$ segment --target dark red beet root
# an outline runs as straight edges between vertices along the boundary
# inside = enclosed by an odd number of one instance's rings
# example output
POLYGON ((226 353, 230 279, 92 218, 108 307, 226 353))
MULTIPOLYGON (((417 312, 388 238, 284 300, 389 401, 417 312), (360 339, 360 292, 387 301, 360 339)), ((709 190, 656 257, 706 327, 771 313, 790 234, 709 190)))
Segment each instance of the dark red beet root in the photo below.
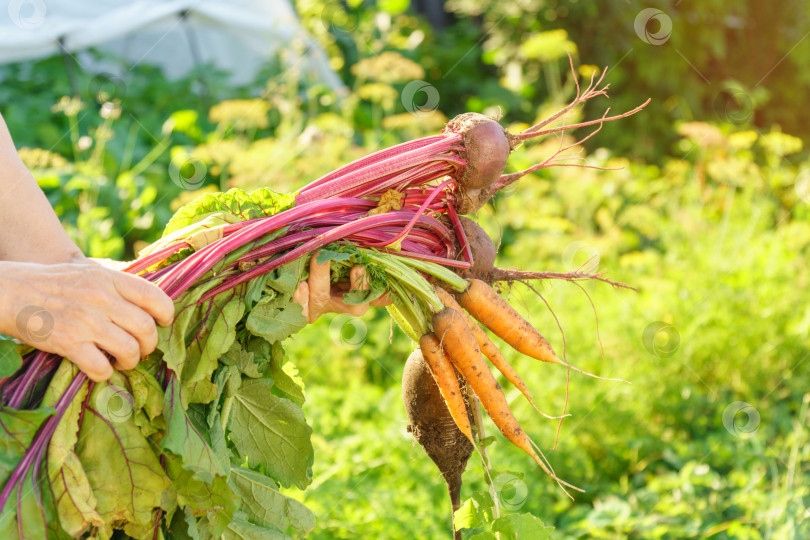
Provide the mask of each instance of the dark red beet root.
POLYGON ((482 191, 491 186, 500 178, 506 166, 512 147, 508 133, 498 122, 486 116, 476 113, 464 113, 457 116, 447 123, 445 130, 461 134, 465 147, 464 156, 467 163, 460 178, 456 178, 460 186, 458 206, 459 213, 472 213, 485 204, 482 191))
POLYGON ((469 269, 459 271, 459 275, 467 279, 476 278, 491 284, 492 278, 492 273, 497 252, 497 248, 492 240, 484 230, 473 220, 461 215, 460 220, 470 246, 473 256, 473 266, 469 269))
POLYGON ((453 118, 446 126, 446 130, 462 134, 466 155, 467 164, 461 178, 457 179, 462 187, 466 189, 480 189, 488 187, 498 180, 505 168, 512 149, 506 130, 496 121, 484 115, 476 113, 463 113, 453 118))
MULTIPOLYGON (((410 424, 407 428, 439 469, 447 485, 453 513, 459 508, 461 502, 460 493, 462 482, 462 475, 473 449, 472 444, 457 427, 423 358, 421 351, 417 347, 409 357, 403 372, 402 395, 410 424)), ((461 539, 460 531, 454 531, 454 538, 461 539)), ((459 375, 459 384, 466 384, 463 379, 459 375)), ((468 403, 468 416, 471 411, 468 403)))

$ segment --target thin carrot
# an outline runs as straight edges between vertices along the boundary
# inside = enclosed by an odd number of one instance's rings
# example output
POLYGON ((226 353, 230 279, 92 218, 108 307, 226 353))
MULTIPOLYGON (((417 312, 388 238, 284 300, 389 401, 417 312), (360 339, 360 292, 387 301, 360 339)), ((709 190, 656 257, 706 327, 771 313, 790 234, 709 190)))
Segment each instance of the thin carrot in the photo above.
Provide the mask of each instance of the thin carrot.
POLYGON ((485 282, 477 279, 470 279, 468 289, 458 295, 458 303, 476 319, 516 350, 526 355, 545 362, 566 365, 557 356, 546 339, 527 321, 485 282))
POLYGON ((540 414, 550 419, 556 419, 561 418, 548 415, 536 406, 527 386, 514 369, 503 356, 495 344, 481 327, 471 318, 448 292, 441 288, 435 287, 436 292, 439 298, 445 306, 460 313, 466 324, 470 329, 478 344, 481 351, 494 366, 503 374, 505 378, 517 388, 540 414))
POLYGON ((622 379, 601 377, 583 370, 565 362, 557 356, 546 339, 527 321, 485 282, 477 279, 470 279, 468 288, 462 293, 458 293, 458 303, 465 309, 477 320, 519 352, 531 357, 545 362, 559 364, 578 372, 597 379, 630 383, 622 379))
POLYGON ((511 412, 505 397, 482 357, 480 350, 471 331, 460 314, 452 309, 446 308, 433 315, 432 321, 436 335, 447 352, 453 364, 463 375, 493 421, 507 439, 531 456, 546 473, 550 476, 565 490, 564 485, 581 492, 582 490, 558 478, 553 471, 538 455, 532 447, 528 435, 524 432, 511 412))
POLYGON ((420 338, 419 342, 423 357, 442 395, 452 417, 460 431, 475 445, 472 433, 471 425, 466 408, 463 395, 458 382, 456 371, 436 336, 432 333, 427 333, 420 338))

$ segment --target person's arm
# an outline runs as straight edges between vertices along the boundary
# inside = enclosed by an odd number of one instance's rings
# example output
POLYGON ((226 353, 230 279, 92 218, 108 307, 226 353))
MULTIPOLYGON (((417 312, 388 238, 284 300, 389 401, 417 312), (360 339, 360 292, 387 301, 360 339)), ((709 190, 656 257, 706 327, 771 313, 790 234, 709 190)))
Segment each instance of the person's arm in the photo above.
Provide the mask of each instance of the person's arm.
POLYGON ((154 320, 163 325, 171 324, 174 312, 173 301, 156 286, 139 277, 106 268, 86 258, 66 234, 43 193, 20 160, 4 122, 0 115, 0 333, 14 337, 38 349, 58 354, 71 360, 92 379, 97 381, 110 378, 113 369, 104 352, 114 356, 117 368, 128 369, 134 367, 142 356, 154 350, 158 338, 154 320))
POLYGON ((67 235, 44 194, 19 157, 2 116, 0 114, 0 261, 16 261, 46 263, 68 262, 84 259, 83 253, 67 235))

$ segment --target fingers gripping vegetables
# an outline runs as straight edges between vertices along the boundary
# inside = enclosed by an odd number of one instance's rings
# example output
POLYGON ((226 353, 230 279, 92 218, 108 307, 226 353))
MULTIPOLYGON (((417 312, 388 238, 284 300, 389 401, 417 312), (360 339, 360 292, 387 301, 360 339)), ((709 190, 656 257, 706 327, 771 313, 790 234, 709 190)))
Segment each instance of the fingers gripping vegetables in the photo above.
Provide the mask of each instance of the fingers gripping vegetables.
MULTIPOLYGON (((461 436, 454 459, 462 463, 475 438, 457 375, 458 370, 506 438, 529 454, 561 486, 573 487, 559 479, 515 419, 481 352, 530 400, 528 389, 483 330, 464 314, 464 309, 517 350, 544 361, 562 364, 547 341, 485 283, 494 280, 558 276, 494 269, 495 247, 483 231, 460 214, 477 210, 504 187, 535 170, 553 166, 587 166, 566 161, 567 146, 531 168, 504 175, 509 153, 518 145, 538 137, 613 120, 636 112, 573 125, 563 122, 576 105, 606 93, 600 79, 577 91, 573 104, 519 134, 509 134, 495 121, 473 113, 454 118, 442 133, 387 148, 328 173, 290 196, 265 189, 203 195, 179 210, 167 225, 162 238, 147 248, 125 271, 155 283, 175 300, 176 316, 171 328, 161 329, 158 349, 131 371, 115 371, 110 381, 94 383, 67 361, 37 350, 25 355, 17 372, 0 374, 0 441, 5 459, 0 461, 0 538, 131 537, 137 538, 306 536, 315 525, 311 511, 279 492, 279 486, 304 488, 311 482, 312 432, 301 408, 304 398, 300 382, 285 361, 281 341, 308 324, 299 305, 291 301, 300 283, 308 277, 310 257, 318 251, 317 262, 330 264, 333 282, 345 281, 354 266, 365 266, 369 287, 344 294, 346 304, 364 304, 387 294, 393 304, 387 308, 404 331, 419 344, 432 377, 445 408, 412 407, 412 425, 422 425, 446 410, 461 436), (460 305, 434 288, 436 284, 456 294, 460 305)), ((563 279, 601 279, 600 275, 575 274, 563 279)), ((451 431, 445 415, 442 429, 451 431)))

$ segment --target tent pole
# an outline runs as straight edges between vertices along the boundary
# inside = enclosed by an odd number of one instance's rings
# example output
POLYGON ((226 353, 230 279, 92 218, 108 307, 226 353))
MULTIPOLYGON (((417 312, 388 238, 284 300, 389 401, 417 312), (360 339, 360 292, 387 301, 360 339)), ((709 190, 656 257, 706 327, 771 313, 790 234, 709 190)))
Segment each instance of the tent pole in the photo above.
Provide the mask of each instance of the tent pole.
POLYGON ((182 21, 184 30, 193 62, 197 72, 197 79, 200 84, 204 105, 209 108, 212 104, 212 97, 206 80, 202 72, 198 69, 202 64, 202 60, 195 34, 192 27, 188 23, 189 10, 182 10, 179 14, 182 21))
POLYGON ((72 93, 76 97, 79 93, 75 67, 72 61, 72 57, 68 52, 64 44, 65 40, 65 36, 61 36, 56 40, 61 52, 72 93))

